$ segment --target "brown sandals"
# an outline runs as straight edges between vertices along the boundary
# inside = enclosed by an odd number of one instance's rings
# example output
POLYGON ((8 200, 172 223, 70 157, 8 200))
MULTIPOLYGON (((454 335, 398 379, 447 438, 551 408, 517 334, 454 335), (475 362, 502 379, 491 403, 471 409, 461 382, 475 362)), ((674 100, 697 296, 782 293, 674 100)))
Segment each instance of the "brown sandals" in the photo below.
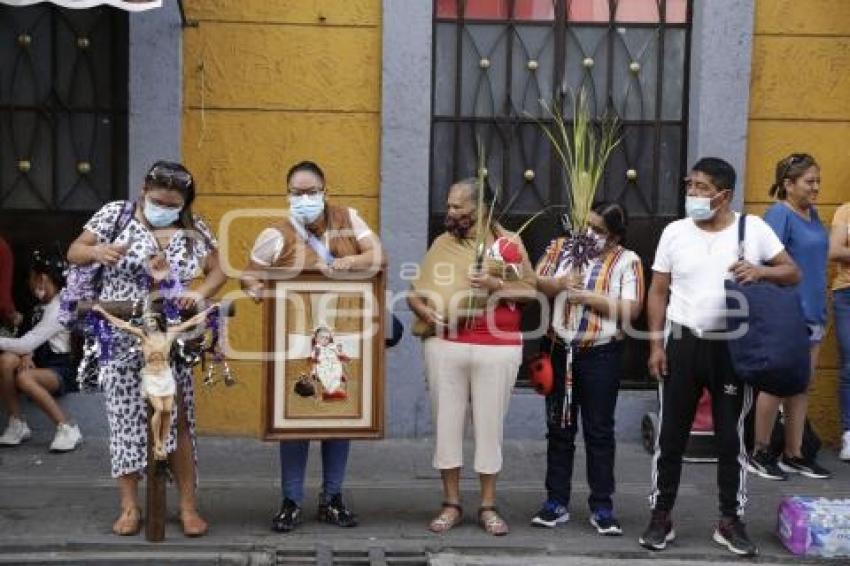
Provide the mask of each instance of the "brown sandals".
POLYGON ((112 529, 114 533, 120 536, 133 536, 139 533, 141 526, 141 511, 139 507, 129 507, 123 509, 121 514, 117 520, 113 523, 112 529))
POLYGON ((429 531, 438 534, 443 534, 462 522, 463 518, 463 511, 461 506, 457 503, 447 502, 443 502, 441 511, 430 523, 428 527, 429 531))
POLYGON ((478 511, 478 521, 480 526, 489 534, 495 536, 503 536, 508 534, 509 530, 508 525, 500 515, 495 506, 481 506, 478 511))

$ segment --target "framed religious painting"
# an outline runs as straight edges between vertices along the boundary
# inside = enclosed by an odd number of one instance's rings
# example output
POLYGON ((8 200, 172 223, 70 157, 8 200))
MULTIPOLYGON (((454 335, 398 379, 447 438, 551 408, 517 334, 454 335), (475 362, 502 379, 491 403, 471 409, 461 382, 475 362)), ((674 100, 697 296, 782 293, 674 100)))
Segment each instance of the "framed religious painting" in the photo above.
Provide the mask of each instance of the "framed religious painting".
POLYGON ((345 438, 358 439, 382 439, 384 428, 384 271, 366 275, 346 274, 345 278, 330 278, 320 271, 308 271, 288 278, 270 270, 267 274, 266 315, 266 340, 264 424, 265 440, 345 438))

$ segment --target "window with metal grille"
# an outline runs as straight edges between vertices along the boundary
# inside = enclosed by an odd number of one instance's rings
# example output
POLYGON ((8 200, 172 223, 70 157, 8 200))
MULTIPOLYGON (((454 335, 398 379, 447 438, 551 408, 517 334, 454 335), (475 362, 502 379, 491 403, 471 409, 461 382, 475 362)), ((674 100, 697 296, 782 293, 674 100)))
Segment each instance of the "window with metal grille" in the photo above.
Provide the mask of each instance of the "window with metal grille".
POLYGON ((127 19, 125 13, 109 8, 74 10, 43 5, 22 8, 0 7, 0 145, 3 149, 0 159, 0 205, 5 210, 94 210, 106 201, 126 194, 127 19))
POLYGON ((126 12, 106 7, 77 10, 58 8, 48 3, 24 7, 0 6, 0 229, 19 258, 16 276, 18 294, 23 295, 22 279, 31 248, 58 243, 63 248, 79 233, 85 220, 104 203, 127 196, 128 21, 126 12))
MULTIPOLYGON (((613 154, 596 199, 620 202, 629 213, 630 225, 626 246, 640 254, 648 268, 662 227, 680 215, 683 198, 680 181, 685 172, 690 34, 692 0, 435 0, 434 18, 429 240, 442 232, 448 187, 455 180, 475 174, 477 141, 481 140, 487 156, 486 170, 490 181, 501 189, 500 204, 503 225, 514 228, 545 206, 566 204, 563 174, 537 121, 548 121, 540 101, 560 101, 565 116, 572 116, 571 96, 584 87, 590 95, 591 110, 599 119, 606 113, 615 115, 621 124, 622 142, 613 154)), ((534 260, 558 232, 558 222, 544 217, 522 235, 534 260)), ((644 345, 631 341, 627 349, 627 377, 632 385, 647 384, 644 345)), ((533 328, 535 313, 528 313, 524 324, 533 328)))

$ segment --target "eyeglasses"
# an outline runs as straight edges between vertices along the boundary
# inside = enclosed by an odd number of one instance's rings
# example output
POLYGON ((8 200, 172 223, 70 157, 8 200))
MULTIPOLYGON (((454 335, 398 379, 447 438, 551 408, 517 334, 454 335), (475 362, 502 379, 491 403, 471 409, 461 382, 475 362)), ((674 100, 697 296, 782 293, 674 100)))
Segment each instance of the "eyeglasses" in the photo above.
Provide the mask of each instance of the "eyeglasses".
POLYGON ((187 190, 193 183, 193 179, 190 173, 184 170, 175 169, 170 166, 159 165, 152 168, 144 178, 149 182, 165 188, 177 188, 181 190, 187 190))
POLYGON ((306 188, 288 188, 288 194, 295 197, 302 196, 315 197, 320 195, 324 193, 324 188, 320 187, 310 187, 306 188))

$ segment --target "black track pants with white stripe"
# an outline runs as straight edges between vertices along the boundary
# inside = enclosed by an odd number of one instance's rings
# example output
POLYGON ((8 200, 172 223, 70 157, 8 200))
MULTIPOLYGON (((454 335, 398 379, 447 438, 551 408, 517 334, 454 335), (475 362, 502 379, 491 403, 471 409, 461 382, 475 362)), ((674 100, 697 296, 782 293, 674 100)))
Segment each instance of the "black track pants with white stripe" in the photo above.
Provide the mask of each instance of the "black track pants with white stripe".
POLYGON ((723 516, 742 516, 746 502, 746 462, 747 454, 744 439, 744 425, 746 416, 752 405, 752 390, 735 375, 725 341, 699 338, 686 328, 675 325, 667 344, 668 376, 659 386, 659 396, 661 400, 660 431, 652 461, 652 491, 649 503, 654 510, 669 511, 673 508, 679 487, 683 456, 690 432, 697 404, 704 388, 708 389, 712 398, 712 411, 718 456, 717 480, 719 492, 720 512, 723 516))

